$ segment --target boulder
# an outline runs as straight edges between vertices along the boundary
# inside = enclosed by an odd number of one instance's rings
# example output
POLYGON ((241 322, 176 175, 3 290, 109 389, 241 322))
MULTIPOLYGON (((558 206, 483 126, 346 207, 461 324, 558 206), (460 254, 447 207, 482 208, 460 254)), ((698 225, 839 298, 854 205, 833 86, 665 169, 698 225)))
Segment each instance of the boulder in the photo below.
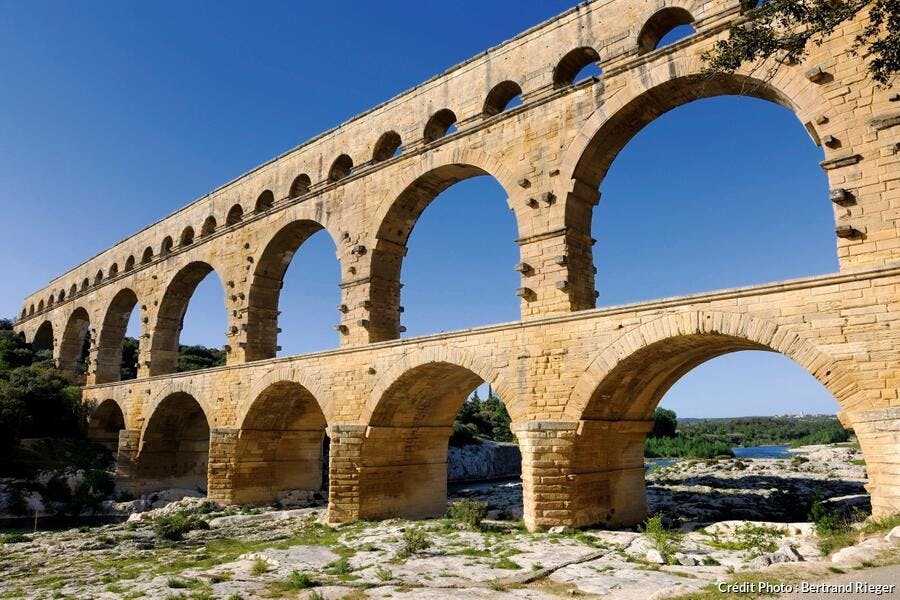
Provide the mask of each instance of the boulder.
POLYGON ((885 537, 886 541, 892 544, 900 544, 900 525, 892 529, 885 537))
POLYGON ((666 562, 659 551, 655 549, 650 549, 645 556, 646 561, 650 563, 657 564, 665 564, 666 562))

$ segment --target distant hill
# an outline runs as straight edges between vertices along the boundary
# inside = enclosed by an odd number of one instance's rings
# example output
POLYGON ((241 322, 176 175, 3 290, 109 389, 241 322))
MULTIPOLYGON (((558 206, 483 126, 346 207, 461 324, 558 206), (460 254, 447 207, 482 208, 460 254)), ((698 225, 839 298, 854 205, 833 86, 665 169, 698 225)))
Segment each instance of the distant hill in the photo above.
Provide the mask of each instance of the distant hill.
POLYGON ((734 446, 751 446, 777 444, 805 445, 843 442, 849 440, 850 432, 841 425, 835 415, 783 415, 727 418, 678 418, 678 434, 685 436, 721 440, 725 440, 734 446))

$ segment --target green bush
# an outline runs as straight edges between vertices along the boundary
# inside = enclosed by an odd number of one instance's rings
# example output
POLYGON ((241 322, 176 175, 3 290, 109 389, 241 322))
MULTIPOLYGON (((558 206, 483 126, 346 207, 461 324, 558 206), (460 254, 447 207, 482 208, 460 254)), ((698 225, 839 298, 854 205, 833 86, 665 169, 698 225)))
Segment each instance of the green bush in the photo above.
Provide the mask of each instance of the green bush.
POLYGON ((824 536, 842 533, 848 531, 850 527, 849 523, 843 518, 835 507, 825 505, 821 500, 817 493, 810 507, 809 515, 809 519, 815 526, 817 534, 824 536))
POLYGON ((10 544, 25 543, 32 541, 27 535, 20 533, 11 533, 0 536, 0 543, 6 544, 10 544))
POLYGON ((645 457, 654 458, 675 457, 709 459, 721 456, 733 456, 730 444, 722 440, 696 437, 687 437, 680 434, 674 437, 647 438, 645 444, 645 457))
POLYGON ((426 534, 423 530, 416 528, 412 528, 405 530, 402 536, 402 545, 398 554, 402 558, 421 553, 432 545, 426 534))
POLYGON ((186 513, 182 511, 166 516, 158 518, 154 520, 154 529, 155 533, 159 538, 171 541, 178 541, 182 540, 184 535, 192 530, 209 529, 208 523, 198 515, 186 513))
POLYGON ((464 523, 473 529, 480 529, 483 520, 487 514, 488 504, 486 502, 469 499, 464 499, 453 502, 450 506, 447 513, 449 518, 464 523))
POLYGON ((286 590, 298 590, 311 588, 317 584, 308 574, 293 570, 288 578, 280 587, 286 590))

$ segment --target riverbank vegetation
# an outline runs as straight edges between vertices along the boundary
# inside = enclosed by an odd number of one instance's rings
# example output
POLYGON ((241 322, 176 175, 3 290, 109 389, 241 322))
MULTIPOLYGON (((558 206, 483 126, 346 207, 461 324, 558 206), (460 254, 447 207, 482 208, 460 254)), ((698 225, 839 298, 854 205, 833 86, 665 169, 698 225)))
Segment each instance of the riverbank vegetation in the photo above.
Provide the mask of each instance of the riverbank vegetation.
POLYGON ((687 422, 678 420, 675 412, 664 408, 657 408, 654 414, 654 425, 645 443, 645 457, 650 458, 672 457, 705 459, 720 456, 733 456, 732 448, 742 446, 787 445, 797 446, 846 442, 851 435, 834 416, 822 415, 795 417, 786 416, 776 417, 749 417, 718 419, 693 419, 687 422))

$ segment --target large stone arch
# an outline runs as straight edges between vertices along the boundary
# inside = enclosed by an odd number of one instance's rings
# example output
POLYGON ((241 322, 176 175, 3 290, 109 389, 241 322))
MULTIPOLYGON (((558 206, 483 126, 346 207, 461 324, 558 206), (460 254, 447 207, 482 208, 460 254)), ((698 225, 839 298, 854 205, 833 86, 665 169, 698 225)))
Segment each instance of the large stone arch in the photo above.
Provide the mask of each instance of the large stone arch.
MULTIPOLYGON (((244 356, 247 361, 261 360, 276 357, 277 350, 279 303, 284 277, 295 255, 312 235, 326 230, 336 249, 339 245, 334 235, 320 220, 298 216, 282 226, 269 237, 254 264, 248 292, 246 332, 246 342, 244 348, 244 356)), ((337 262, 342 273, 340 253, 336 250, 337 262)))
POLYGON ((81 362, 85 344, 90 344, 91 317, 89 312, 83 307, 77 307, 68 315, 59 344, 57 363, 59 369, 83 376, 82 369, 88 367, 81 362))
MULTIPOLYGON (((160 375, 175 372, 177 367, 180 334, 183 327, 183 319, 191 298, 200 282, 211 273, 215 273, 222 285, 221 276, 211 264, 204 260, 196 260, 181 267, 164 287, 164 292, 157 311, 155 323, 151 333, 150 344, 150 357, 149 376, 160 375)), ((223 311, 227 311, 226 297, 223 297, 223 311)))
POLYGON ((749 96, 775 103, 791 110, 808 129, 812 128, 813 113, 828 107, 829 101, 814 84, 804 78, 797 68, 783 67, 770 78, 742 73, 709 77, 703 75, 703 62, 698 56, 680 50, 662 60, 650 63, 635 73, 629 71, 615 76, 626 79, 582 125, 563 155, 561 162, 561 184, 568 187, 559 191, 566 197, 566 221, 568 225, 589 233, 592 209, 598 198, 598 189, 614 159, 640 130, 668 111, 696 100, 725 95, 749 96))
POLYGON ((499 370, 490 363, 490 357, 481 357, 468 350, 448 344, 415 351, 405 354, 401 359, 393 361, 390 367, 379 376, 374 385, 361 416, 361 423, 371 424, 377 409, 388 391, 403 375, 421 367, 432 364, 447 364, 467 370, 484 382, 489 383, 505 403, 513 421, 525 418, 526 408, 519 403, 516 389, 507 383, 499 370))
POLYGON ((453 148, 438 148, 430 154, 421 156, 396 178, 396 184, 385 190, 372 219, 372 250, 369 260, 370 282, 369 301, 369 342, 399 338, 400 277, 403 259, 406 255, 408 239, 419 218, 438 195, 456 183, 476 176, 491 176, 501 185, 507 195, 507 204, 513 211, 519 236, 527 235, 532 224, 524 217, 523 208, 514 201, 515 192, 513 176, 499 159, 487 155, 479 149, 460 147, 453 148))
POLYGON ((121 378, 121 368, 123 344, 129 319, 138 302, 138 298, 135 292, 130 288, 123 288, 115 294, 105 310, 103 319, 97 334, 97 357, 94 377, 96 383, 118 382, 121 378))
POLYGON ((332 422, 334 415, 330 412, 334 409, 332 389, 322 384, 328 380, 327 376, 316 376, 304 370, 288 365, 277 365, 251 384, 249 398, 250 402, 238 407, 235 419, 235 426, 240 428, 252 406, 253 402, 268 388, 277 383, 286 381, 295 383, 306 389, 317 401, 328 422, 332 422))
POLYGON ((206 492, 208 485, 208 472, 212 421, 208 407, 204 407, 193 395, 177 390, 173 385, 171 393, 160 392, 145 413, 147 417, 141 433, 134 469, 135 481, 135 491, 143 492, 169 488, 194 489, 206 492))
POLYGON ((589 364, 579 378, 567 403, 565 415, 574 420, 591 420, 644 419, 667 390, 682 376, 703 362, 728 353, 747 349, 778 352, 794 360, 828 389, 843 410, 853 409, 865 401, 851 372, 819 349, 801 333, 789 327, 748 315, 715 311, 688 311, 661 316, 624 334, 602 350, 589 364), (628 396, 634 407, 602 405, 612 392, 628 396), (634 386, 652 386, 652 393, 647 397, 636 398, 634 386))
POLYGON ((276 502, 281 494, 299 492, 307 497, 321 490, 324 475, 323 452, 327 423, 318 398, 305 386, 291 379, 278 379, 269 383, 257 393, 252 393, 250 403, 242 410, 237 423, 238 431, 235 450, 234 469, 231 491, 231 501, 238 503, 276 502))
POLYGON ((419 356, 401 360, 377 383, 365 412, 367 423, 359 460, 359 518, 366 519, 399 517, 412 518, 434 517, 444 513, 447 496, 447 462, 448 444, 456 415, 470 393, 485 380, 483 373, 498 383, 498 391, 509 389, 486 363, 451 348, 422 352, 419 356), (460 362, 447 362, 448 358, 460 362))

